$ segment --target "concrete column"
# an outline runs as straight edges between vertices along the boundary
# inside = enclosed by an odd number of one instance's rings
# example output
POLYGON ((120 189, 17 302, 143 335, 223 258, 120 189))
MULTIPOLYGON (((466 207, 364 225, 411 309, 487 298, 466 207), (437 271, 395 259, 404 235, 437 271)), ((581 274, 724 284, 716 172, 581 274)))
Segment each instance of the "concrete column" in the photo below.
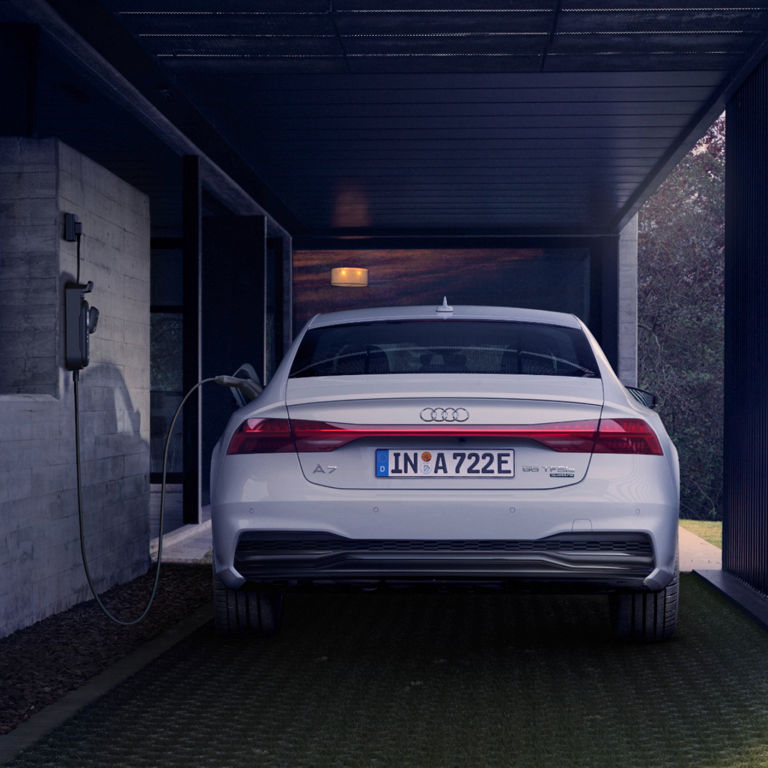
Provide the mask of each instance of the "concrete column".
MULTIPOLYGON (((183 356, 183 388, 185 393, 201 379, 201 320, 202 232, 202 187, 200 169, 200 158, 196 156, 185 156, 182 163, 183 193, 183 321, 184 325, 183 356)), ((202 394, 199 388, 190 398, 183 413, 183 523, 195 524, 200 522, 201 485, 201 446, 202 394)))
POLYGON ((637 385, 637 217, 635 216, 617 236, 595 239, 591 245, 590 270, 590 312, 589 325, 618 376, 625 385, 637 385))
POLYGON ((638 296, 638 218, 636 214, 627 224, 621 232, 618 243, 617 296, 618 304, 617 321, 618 327, 617 374, 625 385, 636 386, 637 382, 638 296))
MULTIPOLYGON (((267 357, 266 289, 267 241, 267 222, 264 216, 212 216, 204 218, 202 301, 202 378, 233 373, 242 363, 252 364, 263 383, 267 357)), ((202 464, 201 475, 204 501, 208 492, 210 458, 213 447, 235 408, 230 390, 208 384, 203 393, 202 464)))

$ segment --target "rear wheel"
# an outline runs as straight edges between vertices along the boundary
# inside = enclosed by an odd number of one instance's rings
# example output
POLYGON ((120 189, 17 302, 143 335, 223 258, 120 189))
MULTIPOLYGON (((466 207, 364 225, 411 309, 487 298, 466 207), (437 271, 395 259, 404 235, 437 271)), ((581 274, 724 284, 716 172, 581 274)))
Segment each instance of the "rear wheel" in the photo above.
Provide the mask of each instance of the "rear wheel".
POLYGON ((221 635, 238 635, 249 634, 257 636, 266 636, 274 634, 279 630, 282 619, 283 607, 283 593, 279 590, 268 587, 258 587, 246 586, 237 590, 227 587, 215 573, 213 579, 215 629, 221 635))
POLYGON ((611 618, 615 635, 620 638, 648 642, 662 641, 673 636, 676 628, 678 612, 679 594, 679 570, 676 565, 674 578, 667 587, 657 592, 624 592, 611 595, 611 618))

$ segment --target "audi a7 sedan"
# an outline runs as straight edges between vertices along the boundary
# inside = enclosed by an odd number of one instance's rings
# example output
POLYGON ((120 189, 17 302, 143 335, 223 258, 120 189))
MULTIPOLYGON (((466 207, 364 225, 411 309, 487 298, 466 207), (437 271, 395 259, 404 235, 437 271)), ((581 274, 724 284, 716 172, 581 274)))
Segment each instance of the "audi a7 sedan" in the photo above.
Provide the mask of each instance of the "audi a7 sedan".
POLYGON ((524 309, 441 305, 344 311, 317 315, 304 327, 262 394, 234 413, 212 455, 211 477, 215 621, 220 632, 270 634, 280 626, 284 591, 318 586, 463 585, 598 592, 608 594, 614 631, 619 636, 648 641, 665 639, 674 633, 678 606, 677 536, 679 493, 678 455, 657 413, 641 402, 647 394, 623 386, 587 327, 574 315, 524 309))

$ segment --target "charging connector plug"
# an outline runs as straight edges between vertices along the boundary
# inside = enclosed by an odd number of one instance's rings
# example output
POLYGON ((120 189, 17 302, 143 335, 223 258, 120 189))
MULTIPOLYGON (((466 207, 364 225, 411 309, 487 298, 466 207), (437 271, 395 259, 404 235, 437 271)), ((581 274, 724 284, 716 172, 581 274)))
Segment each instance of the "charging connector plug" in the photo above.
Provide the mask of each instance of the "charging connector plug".
POLYGON ((253 400, 262 392, 262 388, 258 382, 252 379, 225 375, 214 376, 215 383, 226 387, 235 388, 242 392, 248 400, 253 400))

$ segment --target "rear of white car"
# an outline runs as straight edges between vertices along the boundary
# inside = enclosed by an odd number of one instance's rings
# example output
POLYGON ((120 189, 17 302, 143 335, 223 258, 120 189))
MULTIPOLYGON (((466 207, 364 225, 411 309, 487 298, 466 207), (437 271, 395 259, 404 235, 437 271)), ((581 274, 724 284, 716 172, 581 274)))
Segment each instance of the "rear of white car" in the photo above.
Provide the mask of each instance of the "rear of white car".
POLYGON ((677 561, 678 472, 676 452, 657 415, 634 399, 617 379, 591 335, 578 319, 564 314, 490 307, 412 307, 345 312, 317 316, 306 326, 261 397, 234 414, 214 452, 212 464, 212 507, 217 626, 223 631, 272 632, 279 624, 283 590, 305 586, 470 583, 533 587, 543 584, 610 592, 617 633, 645 639, 661 639, 673 634, 677 609, 677 561))

